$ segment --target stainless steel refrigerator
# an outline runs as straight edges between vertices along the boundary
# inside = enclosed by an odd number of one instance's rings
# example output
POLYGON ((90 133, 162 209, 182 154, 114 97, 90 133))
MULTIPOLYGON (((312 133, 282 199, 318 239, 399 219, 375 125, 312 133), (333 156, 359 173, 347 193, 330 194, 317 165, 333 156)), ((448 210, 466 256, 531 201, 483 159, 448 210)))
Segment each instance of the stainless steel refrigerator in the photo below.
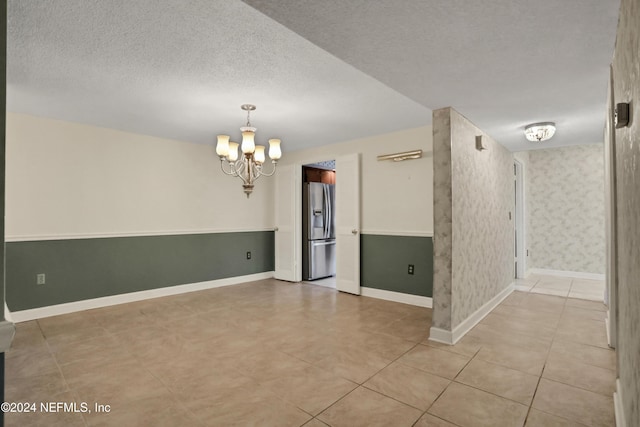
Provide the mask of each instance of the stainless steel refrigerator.
POLYGON ((335 185, 312 182, 304 184, 303 191, 303 280, 312 280, 335 275, 336 256, 335 223, 334 205, 335 201, 335 185))

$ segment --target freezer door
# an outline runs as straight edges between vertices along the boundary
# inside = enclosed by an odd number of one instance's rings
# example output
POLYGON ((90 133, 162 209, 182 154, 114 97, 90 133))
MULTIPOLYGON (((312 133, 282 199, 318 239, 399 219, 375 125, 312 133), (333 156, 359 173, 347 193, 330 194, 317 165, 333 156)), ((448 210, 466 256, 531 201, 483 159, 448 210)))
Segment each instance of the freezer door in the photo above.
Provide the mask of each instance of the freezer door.
POLYGON ((336 247, 335 240, 321 240, 319 241, 312 241, 308 242, 309 248, 309 258, 310 263, 309 268, 309 276, 305 279, 312 280, 335 275, 336 247))

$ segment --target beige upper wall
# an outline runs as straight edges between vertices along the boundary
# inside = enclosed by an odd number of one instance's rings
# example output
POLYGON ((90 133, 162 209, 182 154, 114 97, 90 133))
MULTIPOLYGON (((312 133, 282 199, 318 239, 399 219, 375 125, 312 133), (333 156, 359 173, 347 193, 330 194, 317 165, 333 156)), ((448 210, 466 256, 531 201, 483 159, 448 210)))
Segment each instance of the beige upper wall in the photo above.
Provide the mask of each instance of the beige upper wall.
MULTIPOLYGON (((361 152, 361 192, 362 232, 368 234, 433 235, 433 189, 432 130, 431 126, 417 128, 305 150, 285 153, 281 163, 302 165, 327 160, 332 160, 342 155, 361 152), (376 161, 378 155, 407 151, 421 149, 425 152, 422 159, 399 162, 387 161, 376 161)), ((338 170, 336 178, 339 186, 340 175, 338 170)))
POLYGON ((212 146, 165 139, 19 114, 9 113, 7 117, 6 214, 6 239, 13 240, 165 233, 206 232, 268 229, 273 227, 273 187, 271 178, 260 178, 249 200, 243 193, 240 179, 226 176, 220 170, 219 161, 212 146))

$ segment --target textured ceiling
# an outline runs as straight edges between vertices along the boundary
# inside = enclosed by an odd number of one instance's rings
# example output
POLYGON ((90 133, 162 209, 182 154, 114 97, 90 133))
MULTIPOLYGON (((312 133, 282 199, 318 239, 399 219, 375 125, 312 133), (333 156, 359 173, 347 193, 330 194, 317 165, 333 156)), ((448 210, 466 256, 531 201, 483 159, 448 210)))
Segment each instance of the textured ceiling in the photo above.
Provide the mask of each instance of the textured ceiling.
POLYGON ((511 150, 527 149, 522 132, 525 124, 537 121, 557 121, 557 134, 548 146, 602 141, 608 70, 613 50, 618 8, 618 0, 537 0, 533 11, 529 0, 464 1, 460 0, 306 0, 257 1, 79 0, 34 1, 10 0, 8 4, 7 100, 8 110, 200 143, 213 142, 217 133, 228 133, 237 139, 246 114, 238 107, 245 102, 259 106, 251 118, 260 143, 271 137, 281 137, 284 152, 430 124, 432 108, 453 106, 511 150))

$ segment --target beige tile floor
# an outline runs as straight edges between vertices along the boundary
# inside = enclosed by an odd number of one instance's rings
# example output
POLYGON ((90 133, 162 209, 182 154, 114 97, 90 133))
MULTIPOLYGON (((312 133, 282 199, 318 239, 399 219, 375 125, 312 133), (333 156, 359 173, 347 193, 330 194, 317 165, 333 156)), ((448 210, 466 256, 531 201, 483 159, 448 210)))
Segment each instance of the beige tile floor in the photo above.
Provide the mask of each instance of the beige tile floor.
POLYGON ((605 284, 604 280, 579 279, 575 278, 532 274, 525 279, 516 279, 516 289, 520 291, 567 297, 572 298, 598 301, 602 302, 604 300, 605 284))
POLYGON ((515 292, 453 347, 427 341, 432 310, 396 303, 344 294, 325 287, 267 280, 19 323, 13 347, 6 355, 6 400, 17 402, 87 402, 92 413, 6 413, 6 426, 396 426, 614 426, 613 404, 615 353, 606 346, 603 303, 529 293, 515 292), (95 413, 94 403, 110 405, 110 413, 95 413))

